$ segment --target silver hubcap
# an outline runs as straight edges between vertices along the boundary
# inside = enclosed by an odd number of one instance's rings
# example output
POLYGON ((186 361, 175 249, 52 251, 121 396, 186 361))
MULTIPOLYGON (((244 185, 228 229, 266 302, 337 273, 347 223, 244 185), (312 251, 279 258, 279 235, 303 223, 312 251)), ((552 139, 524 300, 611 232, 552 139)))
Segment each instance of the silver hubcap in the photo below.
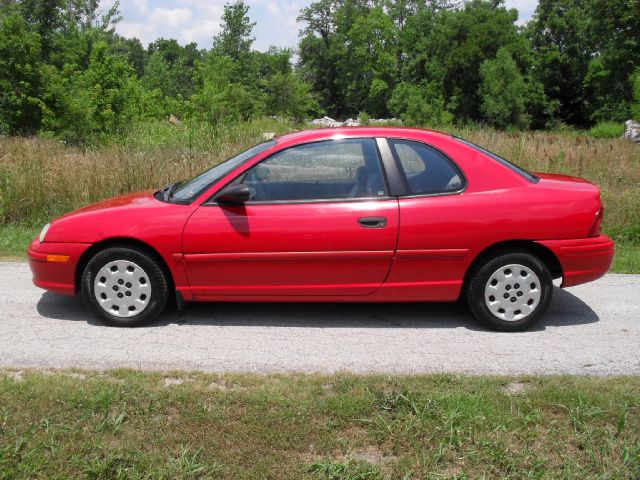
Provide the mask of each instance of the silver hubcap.
POLYGON ((500 268, 491 275, 485 287, 485 303, 494 316, 500 319, 508 321, 519 321, 533 313, 539 304, 541 296, 541 285, 538 277, 529 267, 517 264, 510 264, 500 268))
POLYGON ((105 264, 97 274, 94 281, 94 295, 100 306, 111 315, 124 318, 139 315, 148 305, 151 295, 151 287, 149 278, 145 271, 135 263, 125 260, 118 260, 105 264))

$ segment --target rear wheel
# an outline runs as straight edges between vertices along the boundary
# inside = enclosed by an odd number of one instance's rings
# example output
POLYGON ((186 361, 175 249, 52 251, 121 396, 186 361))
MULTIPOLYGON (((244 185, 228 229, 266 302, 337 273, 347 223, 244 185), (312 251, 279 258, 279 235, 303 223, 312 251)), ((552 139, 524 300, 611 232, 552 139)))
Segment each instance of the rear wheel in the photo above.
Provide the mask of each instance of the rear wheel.
POLYGON ((472 275, 466 291, 468 304, 475 317, 481 322, 492 329, 504 331, 522 331, 533 325, 545 312, 551 301, 553 286, 551 274, 546 266, 536 257, 526 252, 519 252, 499 255, 488 260, 479 266, 472 275))
POLYGON ((168 297, 168 282, 158 262, 143 250, 131 247, 112 247, 99 252, 88 262, 82 277, 82 294, 86 304, 109 325, 130 327, 137 326, 154 321, 165 307, 168 297))

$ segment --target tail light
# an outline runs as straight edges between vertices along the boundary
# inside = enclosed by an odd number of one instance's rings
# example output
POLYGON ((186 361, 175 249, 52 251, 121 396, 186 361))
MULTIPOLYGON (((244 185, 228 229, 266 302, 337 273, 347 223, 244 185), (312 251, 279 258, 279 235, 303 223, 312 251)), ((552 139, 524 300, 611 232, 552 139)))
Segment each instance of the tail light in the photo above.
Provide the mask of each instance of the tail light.
POLYGON ((602 222, 604 210, 603 206, 600 206, 600 209, 596 213, 593 223, 589 231, 588 236, 591 237, 596 237, 602 234, 602 222))

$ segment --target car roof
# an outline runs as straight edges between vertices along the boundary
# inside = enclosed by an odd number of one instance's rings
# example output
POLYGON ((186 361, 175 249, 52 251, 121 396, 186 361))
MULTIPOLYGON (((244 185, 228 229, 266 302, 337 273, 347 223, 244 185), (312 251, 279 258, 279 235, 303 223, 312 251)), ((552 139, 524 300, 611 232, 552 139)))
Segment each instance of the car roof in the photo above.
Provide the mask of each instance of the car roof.
POLYGON ((274 138, 279 145, 293 145, 306 142, 317 141, 339 137, 385 137, 412 138, 424 140, 431 138, 452 138, 450 134, 432 130, 404 127, 337 127, 333 128, 323 128, 306 130, 288 134, 274 138))

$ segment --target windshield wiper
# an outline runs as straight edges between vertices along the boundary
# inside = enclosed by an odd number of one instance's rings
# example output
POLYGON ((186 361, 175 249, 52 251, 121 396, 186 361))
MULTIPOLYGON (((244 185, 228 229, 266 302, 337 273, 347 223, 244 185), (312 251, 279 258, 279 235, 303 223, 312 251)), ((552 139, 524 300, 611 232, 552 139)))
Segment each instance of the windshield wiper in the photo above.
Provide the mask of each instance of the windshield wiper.
POLYGON ((177 188, 182 182, 172 182, 161 189, 158 193, 158 194, 162 196, 162 200, 165 202, 170 202, 173 194, 177 188))

